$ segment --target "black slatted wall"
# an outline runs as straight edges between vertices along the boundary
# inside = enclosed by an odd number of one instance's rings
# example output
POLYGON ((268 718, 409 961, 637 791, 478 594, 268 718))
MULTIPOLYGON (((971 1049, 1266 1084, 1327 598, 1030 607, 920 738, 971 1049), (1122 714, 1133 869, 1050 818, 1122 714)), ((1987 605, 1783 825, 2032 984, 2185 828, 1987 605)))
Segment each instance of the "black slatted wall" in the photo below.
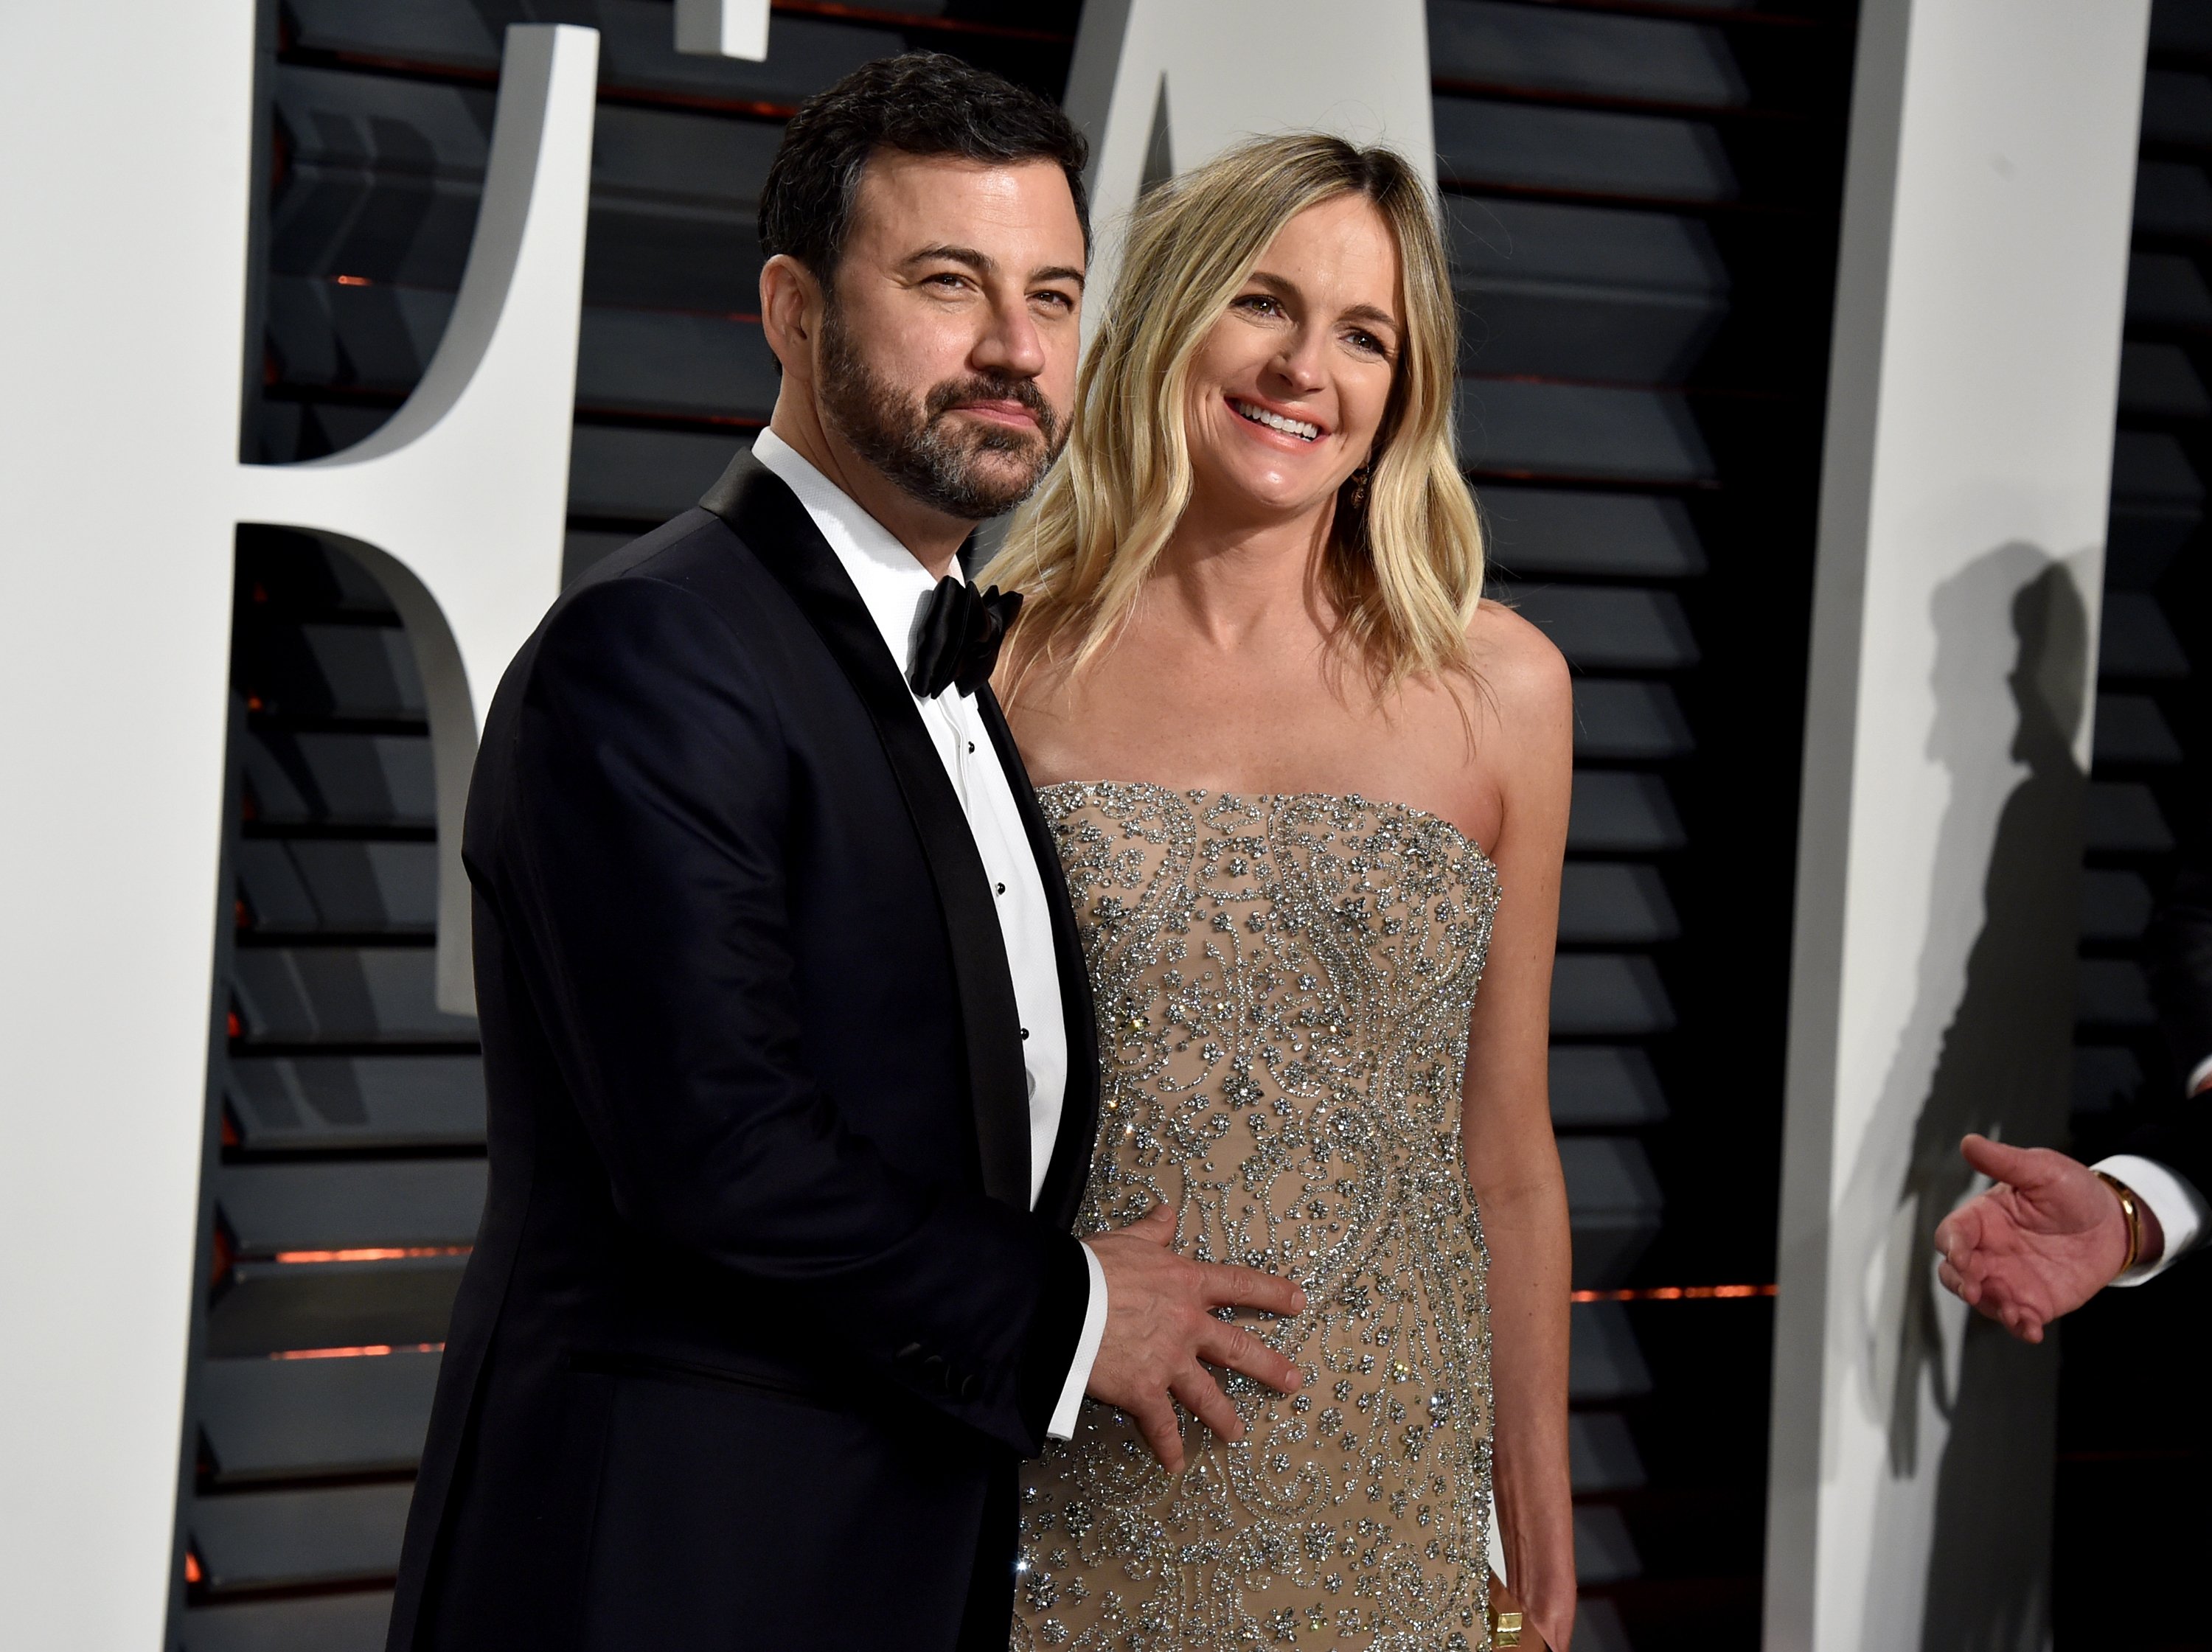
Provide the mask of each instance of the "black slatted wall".
POLYGON ((1469 313, 1461 435, 1492 526, 1499 590, 1561 645, 1577 675, 1577 771, 1553 1011, 1553 1097, 1574 1218, 1576 1307, 1572 1418, 1583 1652, 1757 1644, 1771 1303, 1764 1293, 1671 1297, 1680 1288, 1769 1286, 1773 1278, 1788 958, 1814 509, 1852 29, 1846 3, 1650 4, 1637 0, 1431 0, 1436 131, 1469 313))
MULTIPOLYGON (((2094 1158, 2157 1112, 2178 1104, 2183 1081, 2157 1032, 2140 957, 2146 920, 2173 872, 2178 843, 2212 829, 2212 559, 2207 559, 2204 477, 2212 474, 2212 4, 2206 0, 2156 0, 2145 91, 2123 355, 2086 849, 2073 1120, 2077 1151, 2094 1158)), ((2197 1262, 2137 1291, 2107 1291, 2060 1327, 2062 1371, 2055 1614, 2061 1644, 2211 1648, 2197 1578, 2212 1535, 2212 1515, 2185 1488, 2202 1485, 2209 1466, 2203 1412, 2204 1327, 2212 1321, 2212 1275, 2197 1262)))
MULTIPOLYGON (((1654 1291, 1771 1281, 1786 963, 1814 488, 1850 28, 1848 0, 1660 5, 1630 0, 1431 0, 1437 136, 1468 318, 1462 439, 1495 532, 1500 590, 1559 641, 1577 671, 1577 774, 1555 1018, 1554 1090, 1577 1243, 1574 1439, 1585 1649, 1753 1644, 1756 1629, 1770 1311, 1764 1297, 1655 1299, 1654 1291)), ((439 1014, 431 998, 434 821, 422 697, 396 614, 357 565, 307 538, 258 531, 241 538, 236 616, 237 926, 202 1364, 194 1375, 180 1638, 194 1652, 377 1647, 448 1307, 482 1198, 483 1104, 471 1023, 439 1014)), ((866 8, 778 2, 766 65, 678 57, 667 0, 283 0, 273 13, 263 356, 248 456, 281 463, 356 442, 398 406, 435 348, 464 263, 488 145, 501 30, 509 21, 574 21, 602 30, 601 76, 570 490, 569 572, 688 505, 769 411, 775 377, 755 321, 754 194, 790 106, 859 63, 917 44, 961 52, 1056 96, 1063 85, 1079 0, 881 0, 866 8)))

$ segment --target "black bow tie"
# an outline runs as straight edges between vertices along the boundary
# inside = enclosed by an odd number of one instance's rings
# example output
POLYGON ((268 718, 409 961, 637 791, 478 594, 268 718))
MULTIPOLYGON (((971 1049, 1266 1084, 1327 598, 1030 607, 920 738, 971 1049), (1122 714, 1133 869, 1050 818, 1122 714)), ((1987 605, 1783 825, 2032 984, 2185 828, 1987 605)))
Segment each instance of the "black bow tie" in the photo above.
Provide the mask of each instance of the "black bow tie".
POLYGON ((935 697, 954 684, 963 695, 972 695, 991 676, 1004 638, 1012 626, 1023 600, 1019 592, 1001 592, 995 586, 982 592, 963 580, 949 575, 939 581, 927 598, 915 639, 907 679, 915 693, 925 699, 935 697))

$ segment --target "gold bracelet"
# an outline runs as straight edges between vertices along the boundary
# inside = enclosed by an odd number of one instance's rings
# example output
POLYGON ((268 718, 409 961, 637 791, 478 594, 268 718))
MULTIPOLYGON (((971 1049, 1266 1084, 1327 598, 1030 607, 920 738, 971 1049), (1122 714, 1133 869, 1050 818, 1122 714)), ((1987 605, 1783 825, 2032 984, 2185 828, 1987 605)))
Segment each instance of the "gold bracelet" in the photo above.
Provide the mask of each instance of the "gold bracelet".
POLYGON ((2115 1278, 2124 1275, 2136 1264, 2141 1251, 2142 1236, 2141 1210, 2136 1194, 2130 1187, 2102 1170, 2095 1170, 2094 1174, 2112 1190, 2119 1202, 2126 1224, 2128 1238, 2125 1258, 2115 1278))

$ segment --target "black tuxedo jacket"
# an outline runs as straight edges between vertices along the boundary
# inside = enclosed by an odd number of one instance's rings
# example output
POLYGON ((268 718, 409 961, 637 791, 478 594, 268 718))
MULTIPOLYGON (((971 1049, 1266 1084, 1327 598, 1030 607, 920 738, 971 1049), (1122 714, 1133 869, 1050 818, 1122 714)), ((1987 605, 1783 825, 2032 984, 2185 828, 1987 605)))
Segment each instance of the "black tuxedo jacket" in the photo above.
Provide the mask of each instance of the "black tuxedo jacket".
MULTIPOLYGON (((2156 912, 2146 936, 2145 961, 2162 1032, 2173 1057, 2177 1080, 2183 1080, 2212 1053, 2212 857, 2208 857, 2208 841, 2201 835, 2183 860, 2171 890, 2156 912)), ((2157 1121, 2124 1143, 2124 1150, 2163 1162, 2189 1180, 2200 1192, 2212 1197, 2212 1092, 2169 1104, 2157 1121)))
POLYGON ((508 670, 488 715, 465 824, 489 1121, 489 1201, 459 1297, 406 1539, 389 1641, 392 1650, 1005 1648, 1011 1602, 1015 1462, 1038 1449, 1081 1331, 1088 1273, 1070 1230, 1096 1129, 1097 1057, 1091 1000, 1055 851, 989 689, 979 695, 1052 901, 1070 1064, 1060 1134, 1037 1211, 1030 1212, 1027 1088, 1015 1002, 994 903, 963 812, 894 662, 836 557, 788 489, 747 456, 693 509, 610 558, 565 592, 508 670))

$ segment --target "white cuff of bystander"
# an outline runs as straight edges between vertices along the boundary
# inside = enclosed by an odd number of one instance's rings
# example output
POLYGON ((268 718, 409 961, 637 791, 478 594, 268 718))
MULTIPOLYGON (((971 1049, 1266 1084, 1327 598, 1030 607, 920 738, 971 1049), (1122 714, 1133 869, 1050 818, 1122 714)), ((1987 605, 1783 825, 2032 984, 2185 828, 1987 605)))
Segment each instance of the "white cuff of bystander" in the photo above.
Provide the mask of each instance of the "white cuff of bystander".
POLYGON ((2125 1185, 2155 1215, 2164 1235, 2163 1250, 2156 1261, 2136 1265, 2111 1282, 2123 1287, 2138 1285, 2157 1276, 2195 1246, 2206 1232, 2209 1215, 2204 1197, 2191 1183, 2160 1162, 2134 1155, 2106 1157, 2091 1168, 2125 1185))

